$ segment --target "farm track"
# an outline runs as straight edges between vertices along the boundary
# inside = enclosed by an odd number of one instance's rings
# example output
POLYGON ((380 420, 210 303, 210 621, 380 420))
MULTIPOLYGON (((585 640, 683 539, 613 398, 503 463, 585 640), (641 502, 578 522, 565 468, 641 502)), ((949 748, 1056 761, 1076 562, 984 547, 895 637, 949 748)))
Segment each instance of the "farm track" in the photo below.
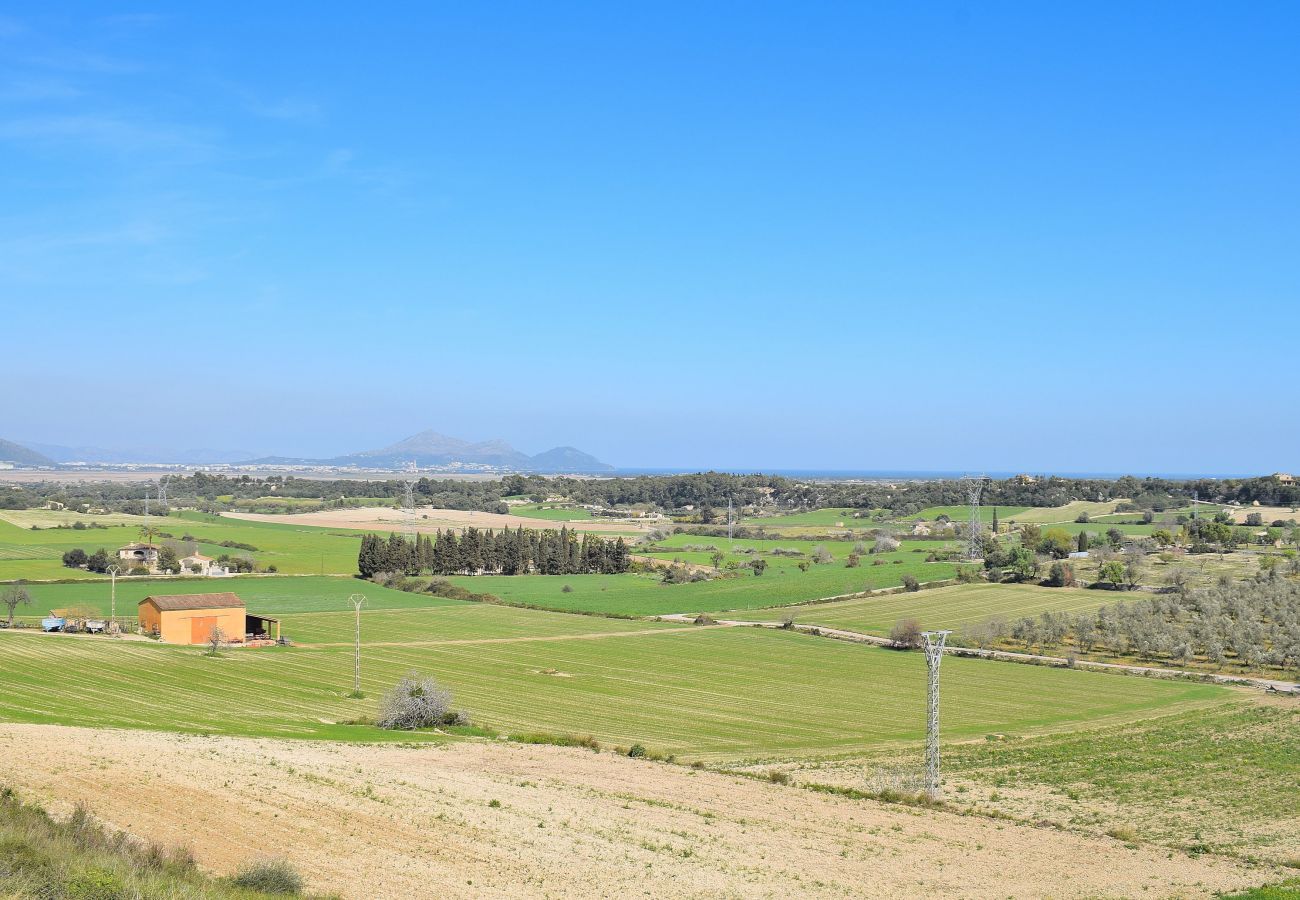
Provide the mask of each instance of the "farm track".
POLYGON ((2 725, 0 734, 0 781, 62 815, 80 800, 109 825, 167 844, 188 843, 204 867, 226 874, 248 858, 276 854, 292 860, 315 890, 336 891, 345 897, 598 896, 1096 897, 1101 896, 1203 897, 1280 878, 1280 870, 1248 867, 1234 860, 1125 845, 1114 840, 954 814, 851 800, 757 780, 583 750, 473 740, 422 747, 367 747, 325 742, 203 737, 34 725, 2 725))

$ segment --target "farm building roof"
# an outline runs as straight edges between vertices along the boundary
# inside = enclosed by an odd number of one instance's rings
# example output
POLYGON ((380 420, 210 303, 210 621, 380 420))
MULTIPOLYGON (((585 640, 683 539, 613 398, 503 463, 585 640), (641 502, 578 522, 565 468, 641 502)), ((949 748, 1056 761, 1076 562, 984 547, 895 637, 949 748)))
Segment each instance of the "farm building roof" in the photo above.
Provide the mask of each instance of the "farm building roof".
POLYGON ((244 607, 244 603, 236 594, 228 592, 180 595, 156 595, 144 598, 140 603, 153 603, 159 611, 244 607))

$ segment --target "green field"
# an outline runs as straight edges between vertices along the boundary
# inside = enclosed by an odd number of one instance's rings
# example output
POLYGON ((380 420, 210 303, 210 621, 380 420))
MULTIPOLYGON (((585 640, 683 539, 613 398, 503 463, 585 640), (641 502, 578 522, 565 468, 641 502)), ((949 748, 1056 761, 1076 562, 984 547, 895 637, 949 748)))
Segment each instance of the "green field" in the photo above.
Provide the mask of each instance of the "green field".
POLYGON ((1011 621, 1024 616, 1035 616, 1044 611, 1080 612, 1099 608, 1114 599, 1105 592, 1065 588, 1050 588, 1028 585, 973 583, 936 588, 912 593, 900 593, 750 613, 745 617, 758 621, 781 621, 792 616, 796 623, 822 626, 885 636, 900 619, 916 618, 924 629, 957 629, 998 617, 1011 621))
MULTIPOLYGON (((928 521, 932 521, 942 515, 957 523, 964 523, 969 521, 970 511, 969 506, 937 506, 924 509, 913 515, 904 517, 908 522, 919 518, 928 521)), ((1020 517, 1029 512, 1031 508, 1021 507, 996 507, 999 522, 1005 522, 1012 519, 1023 521, 1020 517)), ((985 523, 991 523, 995 507, 982 505, 979 509, 981 521, 985 523)))
POLYGON ((92 573, 63 567, 60 560, 64 551, 79 547, 90 553, 102 546, 112 552, 122 545, 142 539, 140 527, 147 524, 177 540, 188 534, 197 539, 197 550, 209 556, 251 556, 261 566, 275 566, 279 572, 290 574, 354 574, 362 532, 317 527, 242 521, 190 511, 176 512, 166 517, 116 516, 100 517, 36 510, 16 512, 0 510, 0 580, 16 579, 100 578, 92 573), (49 527, 79 520, 84 522, 111 523, 110 527, 81 530, 49 527), (222 540, 257 546, 256 552, 220 546, 222 540), (32 523, 41 527, 32 531, 32 523))
MULTIPOLYGON (((233 592, 243 599, 249 611, 273 616, 293 612, 317 612, 352 609, 348 599, 353 593, 365 594, 367 609, 397 609, 450 603, 439 598, 388 589, 372 583, 344 576, 234 576, 227 578, 119 578, 116 587, 118 615, 134 616, 139 601, 150 595, 233 592)), ((36 619, 54 609, 89 605, 107 616, 110 604, 110 583, 103 581, 63 584, 32 584, 27 587, 34 605, 18 608, 18 615, 36 619)))
MULTIPOLYGON (((725 760, 862 751, 892 741, 918 742, 924 730, 924 657, 765 629, 653 626, 498 607, 442 603, 423 613, 422 630, 410 644, 385 643, 394 630, 374 621, 392 614, 409 627, 416 611, 370 616, 362 623, 375 640, 365 649, 363 680, 368 699, 348 700, 353 656, 346 641, 348 614, 301 614, 303 632, 322 639, 320 646, 228 651, 215 660, 194 649, 147 642, 24 633, 0 633, 1 719, 238 734, 377 740, 392 737, 369 727, 334 724, 372 713, 383 688, 411 669, 431 674, 450 686, 480 724, 506 729, 592 734, 602 741, 645 744, 666 751, 725 760)), ((1055 728, 1103 717, 1129 718, 1225 696, 1222 688, 952 658, 948 663, 944 738, 952 740, 996 730, 1055 728)), ((295 614, 288 614, 286 629, 299 628, 295 614)))
POLYGON ((826 508, 772 516, 749 516, 741 520, 741 524, 750 527, 820 527, 854 529, 866 529, 880 525, 869 516, 879 511, 842 508, 826 508))
POLYGON ((1090 516, 1098 516, 1113 513, 1120 500, 1111 501, 1073 501, 1059 507, 1034 507, 1013 515, 1002 516, 999 512, 999 519, 1004 521, 1012 519, 1019 523, 1028 523, 1047 524, 1074 521, 1080 513, 1086 513, 1090 516))
POLYGON ((589 510, 578 508, 559 508, 543 504, 511 505, 509 512, 514 515, 551 521, 587 521, 593 518, 589 510))
POLYGON ((920 581, 940 581, 954 577, 957 568, 951 563, 925 563, 923 554, 891 553, 885 565, 873 566, 867 561, 852 570, 837 562, 812 566, 805 573, 792 566, 771 566, 762 577, 746 573, 702 582, 668 585, 656 574, 544 576, 458 576, 448 579, 471 591, 491 593, 511 603, 576 612, 610 613, 620 615, 658 615, 687 612, 692 613, 786 605, 900 584, 903 574, 911 574, 920 581))

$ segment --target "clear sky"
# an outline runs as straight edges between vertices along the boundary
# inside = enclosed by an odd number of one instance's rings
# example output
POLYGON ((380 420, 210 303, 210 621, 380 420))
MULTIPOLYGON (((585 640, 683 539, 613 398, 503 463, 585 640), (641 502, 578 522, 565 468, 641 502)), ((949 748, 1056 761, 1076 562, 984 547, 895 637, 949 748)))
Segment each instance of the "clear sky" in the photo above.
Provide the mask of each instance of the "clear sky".
POLYGON ((1295 398, 1300 317, 1300 4, 1270 3, 299 3, 82 4, 7 4, 0 41, 0 437, 53 443, 230 447, 283 454, 331 455, 388 443, 426 427, 474 440, 501 436, 529 453, 571 443, 620 466, 1251 472, 1300 468, 1300 417, 1295 398))

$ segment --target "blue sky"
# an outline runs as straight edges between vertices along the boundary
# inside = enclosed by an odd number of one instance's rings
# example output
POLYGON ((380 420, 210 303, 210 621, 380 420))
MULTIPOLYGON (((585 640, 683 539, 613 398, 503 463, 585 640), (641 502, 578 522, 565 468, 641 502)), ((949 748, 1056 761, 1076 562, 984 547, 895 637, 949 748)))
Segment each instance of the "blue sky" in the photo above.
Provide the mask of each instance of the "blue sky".
POLYGON ((232 447, 288 454, 329 455, 387 443, 426 427, 473 439, 502 436, 529 453, 567 442, 623 466, 1251 472, 1300 467, 1294 348, 1300 343, 1300 65, 1300 8, 1291 3, 1010 4, 199 4, 151 7, 53 3, 9 5, 0 25, 0 436, 56 443, 232 447))

